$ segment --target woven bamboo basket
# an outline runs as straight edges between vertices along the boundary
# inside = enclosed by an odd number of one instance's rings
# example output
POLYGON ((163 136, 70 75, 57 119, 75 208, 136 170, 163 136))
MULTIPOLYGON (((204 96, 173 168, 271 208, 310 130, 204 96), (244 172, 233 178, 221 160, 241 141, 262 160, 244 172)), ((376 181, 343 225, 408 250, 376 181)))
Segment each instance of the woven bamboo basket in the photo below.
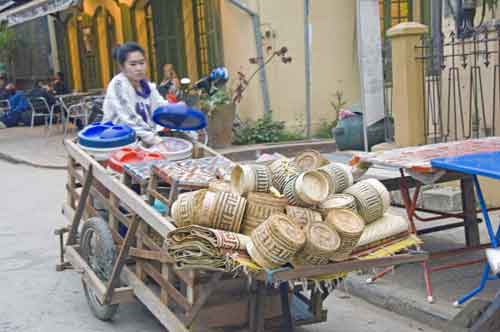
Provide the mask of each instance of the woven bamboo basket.
POLYGON ((315 150, 304 150, 295 157, 294 160, 295 162, 302 171, 314 170, 329 163, 327 159, 323 157, 321 153, 315 150))
POLYGON ((249 192, 268 192, 272 184, 272 176, 271 172, 268 167, 264 165, 253 164, 251 165, 236 165, 233 169, 231 173, 231 183, 232 191, 241 194, 245 194, 249 192))
POLYGON ((323 217, 325 218, 331 210, 340 209, 347 209, 357 213, 356 202, 354 197, 348 194, 334 194, 330 196, 326 200, 319 205, 320 211, 323 217))
POLYGON ((237 233, 240 231, 241 224, 246 206, 246 199, 236 194, 223 192, 214 193, 212 192, 206 192, 200 208, 200 217, 198 221, 199 225, 211 228, 229 231, 237 233))
POLYGON ((323 220, 320 213, 310 209, 304 208, 288 205, 286 208, 286 214, 291 218, 298 224, 301 229, 304 229, 310 224, 318 222, 322 222, 323 220))
POLYGON ((293 161, 286 159, 279 159, 272 162, 269 166, 269 168, 272 174, 272 185, 282 193, 285 187, 288 182, 294 179, 299 175, 300 171, 299 167, 293 161))
POLYGON ((305 243, 305 234, 291 219, 284 214, 275 214, 270 217, 262 224, 257 227, 251 234, 252 245, 247 249, 252 259, 260 265, 268 269, 273 269, 288 263, 298 251, 302 249, 305 243))
POLYGON ((364 221, 355 213, 349 210, 336 210, 329 213, 326 219, 327 223, 334 227, 341 239, 341 243, 339 247, 330 257, 331 260, 339 261, 347 259, 350 255, 352 251, 356 246, 361 236, 365 226, 364 221))
POLYGON ((284 190, 284 194, 287 198, 290 205, 294 205, 298 206, 307 207, 317 206, 328 197, 329 187, 328 179, 322 173, 312 170, 314 171, 307 171, 301 174, 294 180, 287 183, 284 190))
POLYGON ((386 213, 383 217, 373 222, 366 226, 359 241, 358 242, 357 247, 361 247, 402 233, 408 232, 409 229, 407 220, 403 217, 390 214, 386 213))
POLYGON ((287 204, 287 200, 284 198, 279 198, 267 193, 257 193, 253 192, 248 194, 247 201, 247 205, 241 227, 241 232, 246 235, 250 235, 252 231, 269 218, 272 214, 283 213, 287 204))
POLYGON ((378 191, 382 198, 384 207, 384 214, 389 209, 391 200, 389 191, 387 189, 384 184, 379 181, 379 180, 375 179, 371 178, 373 179, 370 179, 364 180, 371 185, 378 191))
POLYGON ((194 205, 195 213, 194 211, 195 217, 195 221, 194 223, 198 225, 207 227, 211 227, 213 217, 213 213, 214 207, 216 203, 217 193, 215 192, 207 191, 204 196, 202 200, 195 202, 195 207, 194 205))
POLYGON ((253 187, 255 182, 255 175, 253 171, 249 165, 237 165, 232 169, 230 179, 231 177, 231 187, 233 192, 241 194, 244 194, 248 192, 253 191, 253 187))
POLYGON ((209 183, 208 190, 212 192, 232 192, 231 184, 228 182, 221 180, 214 180, 209 183))
POLYGON ((389 202, 384 196, 378 189, 382 189, 375 187, 369 180, 363 180, 348 188, 344 193, 349 194, 355 197, 358 214, 364 219, 364 221, 368 224, 382 217, 388 207, 389 202))
POLYGON ((177 199, 172 205, 172 209, 171 213, 177 227, 181 227, 189 225, 195 222, 195 202, 203 199, 203 198, 207 190, 200 190, 191 192, 184 193, 179 195, 177 199))
POLYGON ((325 223, 320 223, 313 223, 308 226, 305 231, 306 237, 306 242, 304 247, 294 258, 293 262, 297 265, 303 265, 307 264, 318 265, 326 264, 329 262, 329 258, 340 248, 341 242, 340 237, 333 227, 325 223))
POLYGON ((353 184, 354 180, 351 171, 348 166, 340 163, 331 163, 318 169, 318 171, 324 174, 328 178, 329 182, 329 189, 330 187, 329 195, 342 192, 353 184))
POLYGON ((214 217, 211 228, 229 231, 237 233, 240 231, 242 221, 247 203, 246 199, 236 194, 219 192, 221 193, 217 193, 217 200, 214 211, 214 217))

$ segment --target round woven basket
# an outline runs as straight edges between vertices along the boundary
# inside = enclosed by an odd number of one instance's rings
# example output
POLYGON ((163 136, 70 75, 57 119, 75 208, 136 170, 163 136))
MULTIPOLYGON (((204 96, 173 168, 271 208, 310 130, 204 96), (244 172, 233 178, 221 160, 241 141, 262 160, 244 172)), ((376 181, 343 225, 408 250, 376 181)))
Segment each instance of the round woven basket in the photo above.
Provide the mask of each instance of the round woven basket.
POLYGON ((286 214, 293 220, 298 224, 301 229, 304 229, 310 224, 318 222, 322 222, 323 220, 320 213, 310 209, 287 205, 286 210, 286 214))
POLYGON ((272 214, 283 213, 287 204, 287 200, 284 198, 279 198, 267 193, 258 193, 252 192, 248 194, 247 201, 247 205, 241 227, 241 232, 246 235, 250 235, 252 231, 269 218, 272 214))
POLYGON ((179 195, 177 199, 172 205, 171 214, 174 220, 177 227, 181 227, 189 225, 195 222, 195 202, 203 198, 205 194, 206 190, 200 190, 191 192, 184 193, 179 195))
POLYGON ((289 181, 286 185, 284 190, 284 194, 287 198, 290 205, 302 206, 303 207, 310 207, 318 205, 328 197, 329 187, 328 179, 322 173, 312 170, 314 171, 307 171, 301 174, 294 180, 289 181))
POLYGON ((382 198, 384 207, 384 214, 389 209, 391 200, 390 198, 390 194, 386 187, 379 180, 375 179, 371 178, 373 179, 370 179, 364 180, 371 185, 378 191, 382 198))
POLYGON ((194 206, 195 212, 194 211, 195 219, 195 224, 207 227, 211 227, 213 218, 214 207, 215 207, 217 197, 217 193, 213 192, 207 191, 204 196, 202 200, 196 201, 194 206))
POLYGON ((230 179, 231 177, 231 185, 232 191, 240 194, 244 194, 248 192, 253 191, 255 182, 255 175, 250 165, 240 165, 238 164, 232 169, 230 179))
POLYGON ((330 257, 330 259, 338 261, 347 259, 358 242, 361 236, 365 226, 364 221, 355 213, 349 210, 336 210, 329 213, 326 219, 327 223, 334 227, 341 239, 341 243, 339 247, 330 257))
POLYGON ((209 183, 208 190, 212 192, 232 192, 231 184, 228 182, 221 180, 214 180, 210 182, 209 183))
POLYGON ((314 170, 329 163, 329 161, 321 155, 321 153, 315 150, 304 150, 295 157, 294 160, 295 162, 302 171, 314 170))
POLYGON ((353 184, 354 180, 351 171, 348 166, 340 163, 331 163, 318 169, 318 171, 327 176, 329 183, 329 194, 341 193, 342 192, 353 184))
POLYGON ((285 187, 288 182, 294 179, 299 175, 300 171, 299 167, 294 162, 287 159, 279 159, 272 162, 269 166, 269 168, 272 174, 272 185, 281 192, 283 192, 285 187))
POLYGON ((231 173, 231 185, 232 191, 241 194, 245 194, 249 192, 268 192, 272 184, 272 176, 271 172, 268 167, 264 165, 253 164, 251 165, 236 165, 233 169, 231 173))
POLYGON ((240 229, 247 202, 246 199, 236 194, 223 192, 216 193, 216 198, 212 213, 213 218, 212 219, 209 227, 222 230, 238 233, 240 229))
POLYGON ((334 194, 330 196, 326 200, 319 205, 320 211, 323 217, 325 218, 331 210, 340 209, 347 209, 357 213, 356 206, 356 202, 354 196, 347 194, 334 194))
POLYGON ((388 208, 388 205, 383 196, 371 182, 366 180, 364 180, 355 184, 347 189, 344 193, 349 194, 355 197, 357 208, 358 213, 364 220, 367 224, 372 222, 382 217, 386 209, 386 204, 388 208))
POLYGON ((305 243, 305 234, 291 219, 284 214, 275 214, 270 217, 263 223, 256 228, 251 234, 251 239, 253 244, 249 253, 252 258, 259 264, 266 264, 265 268, 276 268, 289 262, 298 251, 302 249, 305 243))
POLYGON ((305 229, 306 241, 304 248, 298 253, 294 259, 294 263, 300 265, 308 264, 317 265, 327 264, 329 262, 329 258, 340 248, 341 242, 340 237, 333 227, 325 223, 312 223, 305 229))

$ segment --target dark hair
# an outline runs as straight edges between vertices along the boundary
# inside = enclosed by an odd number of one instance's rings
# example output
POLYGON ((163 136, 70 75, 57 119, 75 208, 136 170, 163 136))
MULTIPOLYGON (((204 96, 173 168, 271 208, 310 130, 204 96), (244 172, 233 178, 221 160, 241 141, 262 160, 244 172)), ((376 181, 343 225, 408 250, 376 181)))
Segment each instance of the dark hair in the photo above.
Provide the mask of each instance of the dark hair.
POLYGON ((64 73, 62 72, 57 72, 56 75, 60 80, 64 80, 64 73))
POLYGON ((144 50, 140 45, 135 42, 127 42, 123 44, 116 46, 113 50, 112 54, 114 59, 121 65, 123 65, 127 59, 129 53, 135 52, 139 52, 143 55, 145 55, 145 51, 144 50))

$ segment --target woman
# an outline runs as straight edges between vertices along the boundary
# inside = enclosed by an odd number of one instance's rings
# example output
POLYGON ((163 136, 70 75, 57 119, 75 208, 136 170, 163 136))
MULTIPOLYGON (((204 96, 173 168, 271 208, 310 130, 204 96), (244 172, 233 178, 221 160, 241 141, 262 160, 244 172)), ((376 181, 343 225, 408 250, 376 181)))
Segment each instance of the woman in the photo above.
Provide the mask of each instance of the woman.
POLYGON ((176 96, 178 90, 180 86, 180 83, 174 68, 172 64, 165 64, 163 67, 163 73, 164 77, 162 82, 159 84, 158 89, 159 93, 166 98, 169 95, 176 96))
POLYGON ((156 135, 155 130, 156 125, 152 120, 152 112, 159 107, 167 104, 167 101, 161 97, 155 86, 146 79, 146 63, 144 50, 135 42, 128 42, 114 49, 113 56, 119 65, 121 72, 114 77, 108 85, 103 107, 103 121, 126 124, 133 129, 146 147, 160 143, 161 139, 156 135))

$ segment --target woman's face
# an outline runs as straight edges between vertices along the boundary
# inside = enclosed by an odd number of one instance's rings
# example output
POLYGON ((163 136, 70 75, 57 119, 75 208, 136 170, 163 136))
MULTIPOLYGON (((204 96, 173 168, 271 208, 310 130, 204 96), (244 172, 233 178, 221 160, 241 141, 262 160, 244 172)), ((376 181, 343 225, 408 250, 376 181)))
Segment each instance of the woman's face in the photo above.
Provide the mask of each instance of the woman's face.
POLYGON ((173 66, 170 64, 168 64, 163 67, 164 77, 168 79, 170 79, 174 78, 173 66))
POLYGON ((138 82, 146 78, 146 64, 144 55, 138 51, 133 52, 129 53, 126 60, 122 66, 122 71, 131 81, 138 82))

